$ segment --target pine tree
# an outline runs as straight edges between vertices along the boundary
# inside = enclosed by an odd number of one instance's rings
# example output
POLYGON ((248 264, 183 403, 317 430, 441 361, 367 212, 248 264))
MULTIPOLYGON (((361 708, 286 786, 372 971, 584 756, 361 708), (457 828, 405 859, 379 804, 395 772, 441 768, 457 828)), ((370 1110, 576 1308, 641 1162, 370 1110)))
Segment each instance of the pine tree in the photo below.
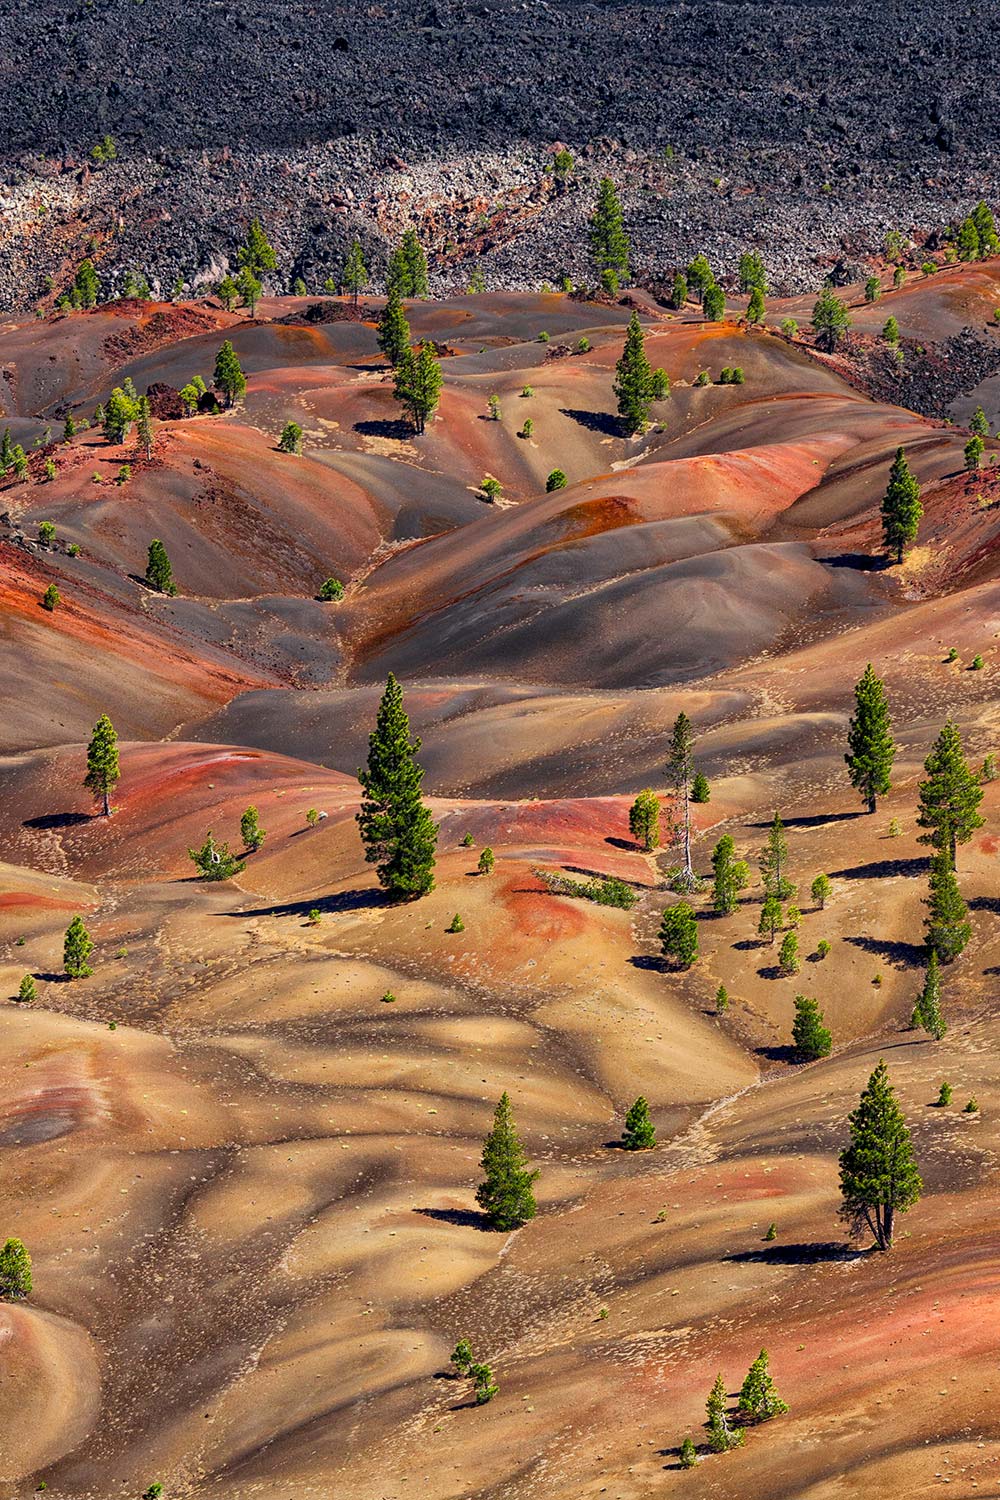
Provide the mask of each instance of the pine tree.
POLYGON ((618 411, 626 435, 631 436, 642 432, 647 425, 653 398, 653 373, 645 353, 643 332, 637 313, 633 312, 628 326, 623 353, 616 365, 616 376, 613 386, 618 411))
POLYGON ((900 336, 900 332, 897 319, 891 314, 882 328, 882 337, 885 342, 891 345, 895 346, 899 344, 900 336))
POLYGON ((690 888, 694 880, 691 847, 691 830, 690 797, 693 772, 693 732, 690 720, 682 711, 677 717, 672 728, 666 767, 666 780, 674 793, 675 799, 681 803, 683 812, 684 861, 682 873, 683 881, 690 888))
POLYGON ((410 327, 403 310, 399 292, 393 287, 389 292, 385 306, 379 318, 377 334, 378 347, 395 370, 410 351, 411 337, 410 327))
POLYGON ((625 1150, 638 1150, 652 1148, 656 1143, 655 1129, 651 1118, 647 1100, 643 1096, 639 1096, 627 1112, 621 1143, 625 1150))
POLYGON ((970 217, 976 229, 979 241, 980 253, 984 258, 996 255, 1000 249, 1000 239, 997 234, 994 217, 990 209, 984 201, 980 200, 970 217))
POLYGON ((886 1064, 880 1060, 850 1117, 850 1143, 840 1155, 841 1214, 853 1235, 858 1236, 867 1224, 880 1251, 891 1249, 896 1213, 905 1212, 920 1199, 922 1183, 914 1161, 910 1136, 889 1081, 886 1064))
POLYGON ((726 306, 724 290, 714 281, 704 289, 702 296, 702 307, 705 320, 709 322, 722 322, 725 317, 726 306))
POLYGON ((368 863, 376 863, 379 882, 392 896, 409 899, 427 894, 434 886, 434 853, 438 830, 421 798, 420 787, 423 774, 414 757, 420 748, 420 739, 411 740, 409 722, 403 706, 402 689, 391 673, 378 710, 375 729, 369 737, 368 769, 358 769, 363 798, 357 820, 368 863))
POLYGON ((766 305, 763 291, 758 287, 754 287, 750 295, 746 315, 747 324, 751 326, 763 324, 766 313, 766 305))
POLYGON ((688 285, 686 277, 682 272, 678 271, 674 277, 670 299, 670 304, 674 309, 681 310, 685 306, 688 296, 688 285))
POLYGON ((928 1032, 934 1040, 942 1040, 947 1030, 941 1008, 941 981, 938 957, 936 948, 931 948, 922 991, 915 1004, 911 1019, 911 1025, 914 1029, 921 1028, 928 1032))
POLYGON ((759 290, 762 296, 766 296, 768 289, 766 272, 762 256, 757 250, 742 253, 739 260, 738 271, 740 291, 744 294, 759 290))
POLYGON ((662 953, 683 968, 690 967, 698 958, 698 936, 696 919, 692 908, 684 901, 664 909, 659 932, 662 953))
POLYGON ((450 1361, 455 1367, 458 1376, 467 1376, 474 1362, 474 1356, 471 1342, 465 1338, 460 1338, 457 1342, 455 1348, 450 1357, 450 1361))
POLYGON ((358 302, 360 292, 367 286, 369 278, 360 243, 356 238, 350 247, 342 275, 342 282, 347 292, 351 294, 355 307, 358 302))
POLYGON ((749 884, 749 868, 746 862, 736 858, 734 841, 728 833, 720 838, 713 851, 711 859, 713 871, 713 910, 722 915, 730 914, 737 909, 739 893, 749 884))
POLYGON ((254 852, 258 851, 262 846, 266 837, 266 832, 260 825, 258 809, 254 805, 250 805, 245 810, 241 817, 240 827, 244 848, 254 852))
POLYGON ((278 450, 284 453, 301 456, 303 432, 302 427, 294 421, 290 421, 284 426, 278 442, 278 450))
POLYGON ((697 254, 689 264, 686 271, 686 282, 689 289, 693 291, 698 301, 702 302, 706 289, 715 285, 715 277, 707 258, 702 254, 697 254))
POLYGON ((978 405, 974 412, 969 424, 972 432, 982 438, 988 438, 990 435, 990 426, 981 405, 978 405))
POLYGON ((400 247, 407 274, 407 289, 399 291, 401 296, 415 298, 426 298, 429 293, 429 284, 427 260, 415 229, 409 228, 404 232, 400 247))
POLYGON ((83 784, 103 805, 103 816, 111 816, 110 797, 120 779, 120 771, 117 736, 111 721, 107 715, 102 715, 96 723, 88 746, 85 777, 83 784))
POLYGON ((632 836, 647 853, 660 846, 660 816, 661 812, 659 799, 652 789, 643 789, 636 797, 629 811, 629 828, 632 836))
POLYGON ((814 879, 811 886, 811 896, 821 910, 825 908, 825 904, 831 892, 831 883, 826 873, 820 873, 814 879))
POLYGON ((716 1453, 722 1453, 742 1445, 744 1438, 743 1429, 731 1427, 727 1410, 727 1395, 721 1372, 717 1376, 706 1403, 708 1439, 710 1449, 716 1453))
POLYGON ((779 952, 779 965, 783 974, 790 975, 797 973, 800 967, 800 962, 798 952, 798 939, 795 931, 789 931, 784 935, 779 952))
POLYGON ((20 981, 17 998, 18 1002, 30 1004, 37 998, 37 987, 34 977, 29 973, 24 975, 20 981))
POLYGON ((0 1249, 0 1300, 20 1300, 25 1298, 32 1292, 32 1268, 30 1255, 21 1240, 14 1238, 8 1238, 0 1249))
POLYGON ((227 407, 232 407, 235 401, 244 395, 247 387, 246 378, 232 344, 229 340, 225 340, 218 351, 215 362, 213 380, 213 386, 224 394, 227 407))
POLYGON ((869 813, 876 812, 877 796, 889 793, 891 771, 896 748, 892 735, 892 726, 883 683, 869 662, 862 677, 855 687, 856 710, 850 721, 848 733, 848 751, 845 757, 851 783, 860 793, 869 813))
POLYGON ((788 1412, 788 1406, 778 1395, 769 1370, 769 1358, 767 1350, 762 1348, 759 1355, 752 1363, 742 1385, 738 1403, 740 1412, 750 1421, 761 1422, 788 1412))
POLYGON ((691 785, 691 802, 698 804, 705 804, 709 802, 711 796, 710 785, 706 776, 699 771, 694 774, 691 785))
POLYGON ((216 293, 220 299, 226 311, 231 311, 235 304, 239 295, 239 289, 232 276, 227 273, 221 280, 216 289, 216 293))
POLYGON ((89 258, 83 260, 78 268, 74 281, 74 290, 78 295, 80 307, 90 308, 96 305, 100 290, 100 282, 92 262, 89 258))
POLYGON ((920 784, 918 825, 927 831, 920 837, 920 841, 948 854, 952 868, 956 863, 957 844, 967 842, 984 821, 977 811, 984 793, 979 780, 966 761, 958 726, 950 719, 941 731, 924 765, 928 779, 920 784))
POLYGON ((794 894, 794 888, 787 877, 788 849, 783 825, 777 811, 768 832, 767 843, 760 852, 758 862, 765 893, 785 901, 794 894))
POLYGON ((832 1045, 831 1031, 825 1027, 823 1013, 814 998, 799 994, 795 996, 792 1034, 796 1051, 802 1060, 811 1061, 829 1056, 832 1045))
POLYGON ((761 907, 758 926, 758 935, 762 940, 766 939, 773 944, 776 933, 782 921, 782 908, 780 899, 775 895, 766 895, 761 907))
POLYGON ((505 1232, 518 1228, 536 1215, 536 1205, 532 1187, 539 1173, 527 1170, 527 1157, 516 1131, 509 1096, 504 1092, 495 1110, 492 1128, 484 1143, 481 1159, 484 1180, 476 1191, 476 1201, 483 1210, 491 1228, 505 1232))
POLYGON ((889 482, 881 507, 884 545, 888 551, 895 554, 897 563, 902 563, 905 547, 916 540, 923 509, 920 497, 920 485, 908 467, 904 447, 899 447, 890 470, 889 482))
POLYGON ((386 285, 387 295, 396 294, 400 299, 412 297, 412 283, 410 271, 405 252, 401 244, 393 252, 390 258, 387 272, 386 285))
POLYGON ((492 873, 495 865, 495 856, 491 846, 485 846, 481 852, 478 860, 477 869, 480 875, 488 876, 492 873))
POLYGON ((125 441, 137 416, 137 402, 132 399, 126 389, 115 387, 112 391, 104 410, 104 415, 102 425, 104 433, 109 443, 119 444, 125 441))
POLYGON ((567 477, 564 471, 558 468, 551 471, 547 477, 546 482, 546 493, 551 493, 558 490, 566 488, 568 483, 567 477))
POLYGON ((928 948, 944 963, 949 963, 960 955, 971 937, 971 927, 967 919, 967 909, 959 888, 954 869, 946 851, 939 851, 932 856, 925 925, 928 948))
POLYGON ((172 577, 172 567, 163 542, 154 538, 149 545, 145 580, 148 586, 156 591, 172 596, 177 594, 177 588, 172 577))
POLYGON ((93 971, 88 962, 93 950, 93 943, 81 917, 77 915, 72 920, 66 932, 64 940, 64 971, 70 979, 89 977, 93 971))
POLYGON ((235 283, 238 294, 246 306, 251 318, 255 316, 256 307, 263 291, 263 286, 261 281, 248 266, 244 266, 237 274, 235 283))
POLYGON ((485 1363, 473 1363, 469 1371, 469 1376, 474 1382, 475 1405, 487 1404, 493 1397, 499 1393, 499 1385, 494 1381, 491 1367, 485 1363))
POLYGON ((416 434, 421 435, 425 430, 426 424, 438 406, 443 380, 441 369, 432 344, 423 341, 416 351, 407 351, 395 371, 394 396, 408 412, 416 434))
POLYGON ((627 281, 629 274, 630 243, 624 229, 623 211, 613 181, 608 176, 600 180, 597 200, 589 226, 591 247, 598 272, 608 269, 613 270, 621 281, 627 281))
POLYGON ((834 350, 850 324, 850 316, 846 307, 829 285, 825 285, 820 292, 812 312, 812 327, 819 346, 829 352, 834 350))
POLYGON ((964 262, 971 262, 979 259, 981 254, 981 246, 979 234, 974 221, 971 217, 967 217, 961 223, 955 243, 959 258, 964 262))
POLYGON ((693 1468, 697 1463, 697 1450, 691 1437, 687 1434, 681 1443, 678 1456, 681 1467, 685 1469, 693 1468))
POLYGON ((263 231, 260 220, 255 218, 250 225, 245 242, 238 250, 238 263, 240 267, 249 269, 255 277, 263 272, 276 270, 277 264, 276 254, 263 231))
POLYGON ((153 442, 151 407, 148 396, 144 396, 138 399, 136 410, 136 428, 138 441, 148 461, 152 456, 153 442))
POLYGON ((228 842, 217 843, 214 839, 212 832, 208 831, 203 845, 198 849, 188 848, 188 855, 195 864, 199 872, 199 878, 213 883, 227 880, 244 871, 246 863, 230 852, 228 842))

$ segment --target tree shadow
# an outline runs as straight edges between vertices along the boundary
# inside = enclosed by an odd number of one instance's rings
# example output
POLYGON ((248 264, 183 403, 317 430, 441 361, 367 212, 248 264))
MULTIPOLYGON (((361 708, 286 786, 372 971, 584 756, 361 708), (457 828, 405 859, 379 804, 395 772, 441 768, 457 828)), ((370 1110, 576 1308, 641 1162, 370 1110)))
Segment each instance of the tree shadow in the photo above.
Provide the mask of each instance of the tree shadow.
POLYGON ((794 977, 783 969, 778 962, 763 966, 757 970, 758 976, 765 979, 771 980, 788 977, 794 977))
POLYGON ((469 1227, 488 1233, 495 1233, 488 1221, 485 1214, 478 1210, 464 1209, 429 1208, 422 1207, 414 1209, 414 1212, 422 1216, 457 1227, 469 1227))
POLYGON ((396 904, 385 892, 377 888, 366 888, 302 901, 275 904, 223 913, 228 916, 245 919, 251 916, 307 916, 312 910, 318 910, 321 914, 332 914, 377 908, 396 904))
POLYGON ((797 1050, 792 1044, 775 1044, 773 1045, 763 1045, 753 1049, 756 1055, 772 1062, 793 1064, 800 1060, 797 1050))
POLYGON ((746 952, 756 950, 762 945, 760 939, 748 938, 739 940, 731 945, 734 951, 746 952))
POLYGON ((1000 914, 1000 897, 982 895, 971 899, 967 902, 968 910, 988 912, 994 914, 1000 914))
POLYGON ((588 430, 607 436, 618 437, 623 436, 621 425, 618 418, 608 413, 601 413, 580 409, 560 408, 560 412, 588 430))
POLYGON ((839 1242, 801 1242, 782 1245, 777 1243, 765 1249, 736 1252, 723 1257, 724 1261, 741 1264, 808 1265, 833 1262, 852 1262, 864 1258, 867 1252, 853 1249, 839 1242))
POLYGON ((353 430, 361 435, 402 440, 414 436, 412 425, 404 419, 368 419, 357 422, 353 425, 353 430))
POLYGON ((874 861, 870 863, 827 872, 831 878, 852 879, 870 879, 895 876, 915 876, 925 873, 929 867, 928 856, 919 856, 912 858, 874 861))
POLYGON ((881 572, 892 565, 891 559, 878 555, 849 552, 817 558, 821 563, 831 567, 881 572))
POLYGON ((635 841, 615 836, 607 836, 604 841, 613 847, 630 852, 643 852, 640 844, 635 841))
POLYGON ((897 969, 924 968, 927 961, 927 949, 925 945, 899 941, 884 940, 863 936, 861 937, 846 937, 846 942, 883 959, 897 969))
MULTIPOLYGON (((850 820, 865 816, 864 810, 859 809, 850 811, 782 818, 783 825, 786 829, 805 828, 803 829, 815 828, 850 820)), ((759 829, 771 829, 773 819, 768 819, 748 824, 747 826, 759 829)))
POLYGON ((23 821, 22 827, 35 830, 50 830, 74 827, 87 823, 99 817, 97 813, 91 814, 76 812, 64 812, 45 815, 23 821))
POLYGON ((683 974, 685 970, 675 965, 664 956, 646 955, 634 955, 627 960, 631 966, 644 971, 662 974, 683 974))

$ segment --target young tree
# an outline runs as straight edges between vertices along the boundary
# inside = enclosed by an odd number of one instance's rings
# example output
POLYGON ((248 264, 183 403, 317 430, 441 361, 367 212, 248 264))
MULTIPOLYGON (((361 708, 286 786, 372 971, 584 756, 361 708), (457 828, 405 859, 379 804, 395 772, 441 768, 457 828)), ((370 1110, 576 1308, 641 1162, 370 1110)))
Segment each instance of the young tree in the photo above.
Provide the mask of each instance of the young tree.
POLYGON ((104 816, 111 816, 110 797, 120 779, 120 769, 117 736, 111 721, 107 715, 102 715, 95 725, 87 750, 86 771, 83 786, 101 801, 104 816))
POLYGON ((691 787, 691 802, 698 804, 704 804, 710 801, 711 794, 710 785, 706 776, 698 770, 693 777, 691 787))
POLYGON ((17 998, 17 1002, 31 1004, 37 997, 37 988, 35 978, 28 972, 20 979, 17 998))
POLYGON ((766 895, 761 907, 758 926, 758 937, 773 944, 776 933, 782 922, 783 918, 781 902, 777 895, 766 895))
POLYGON ((407 351, 395 371, 394 396, 407 411, 415 431, 419 435, 425 431, 426 424, 438 406, 443 380, 441 369, 432 344, 423 341, 416 351, 407 351))
POLYGON ((698 958, 698 938, 696 918, 692 909, 686 902, 679 902, 663 911, 659 933, 662 953, 681 967, 690 967, 698 958))
POLYGON ((643 789, 636 797, 629 811, 629 828, 632 836, 647 853, 660 846, 660 802, 653 789, 643 789))
POLYGON ((104 410, 104 416, 102 424, 104 433, 110 444, 121 444, 128 435, 137 415, 137 403, 126 389, 116 386, 112 391, 104 410))
POLYGON ((65 972, 70 979, 89 977, 93 971, 88 962, 93 950, 93 943, 81 917, 77 915, 72 920, 65 934, 63 959, 65 972))
POLYGON ((53 612, 61 601, 61 596, 55 583, 50 583, 47 587, 42 597, 41 601, 42 607, 49 612, 53 612))
POLYGON ((678 1457, 681 1467, 685 1469, 693 1468, 697 1463, 697 1449, 690 1435, 686 1435, 680 1446, 678 1457))
POLYGON ((406 289, 400 288, 400 296, 414 298, 426 298, 429 293, 429 284, 427 260, 415 229, 409 227, 403 234, 400 248, 402 259, 406 269, 406 289))
POLYGON ((418 737, 411 741, 409 721, 403 706, 402 689, 391 673, 378 710, 375 729, 370 736, 367 769, 358 769, 363 798, 357 820, 367 862, 376 864, 379 882, 394 898, 411 899, 427 894, 434 886, 434 853, 438 830, 421 798, 422 771, 415 759, 421 743, 418 737))
POLYGON ((256 307, 263 291, 263 286, 261 281, 248 266, 244 266, 237 274, 235 283, 239 295, 246 306, 252 319, 255 315, 256 307))
POLYGON ((469 1377, 473 1379, 476 1406, 486 1404, 499 1392, 499 1385, 494 1381, 491 1367, 485 1363, 473 1363, 469 1371, 469 1377))
POLYGON ((846 307, 829 285, 824 285, 813 308, 812 317, 812 326, 818 345, 829 352, 833 351, 850 325, 851 319, 846 307))
POLYGON ((787 1413, 789 1406, 779 1397, 769 1370, 769 1358, 767 1350, 762 1348, 759 1355, 752 1363, 742 1385, 738 1403, 740 1412, 748 1421, 757 1422, 767 1421, 778 1415, 787 1413))
POLYGON ((727 1410, 727 1394, 721 1371, 717 1376, 706 1403, 708 1439, 709 1446, 714 1453, 722 1453, 742 1445, 744 1441, 744 1429, 731 1427, 727 1410))
POLYGON ((32 1291, 32 1266, 30 1256, 22 1241, 16 1238, 8 1238, 0 1249, 0 1301, 20 1300, 26 1298, 32 1291))
POLYGON ((798 951, 798 939, 795 931, 787 931, 784 936, 779 952, 779 965, 783 974, 790 975, 797 973, 800 968, 800 963, 798 951))
POLYGON ((682 272, 678 271, 674 277, 670 299, 670 306, 677 310, 681 310, 685 306, 688 296, 688 285, 686 277, 682 272))
POLYGON ((227 312, 232 310, 239 296, 239 289, 233 277, 227 273, 218 284, 216 292, 227 312))
POLYGON ((260 825, 258 809, 253 804, 246 808, 241 817, 240 827, 244 848, 256 853, 262 846, 266 837, 266 832, 260 825))
POLYGON ((346 291, 352 295, 354 306, 358 304, 359 294, 368 285, 369 277, 368 271, 364 261, 362 249, 359 241, 355 238, 349 250, 342 274, 342 282, 346 291))
POLYGON ((850 721, 848 732, 848 751, 845 757, 851 783, 860 793, 869 813, 875 813, 877 806, 877 796, 888 794, 891 784, 891 771, 896 749, 892 734, 892 726, 883 681, 875 674, 872 664, 868 662, 864 674, 855 687, 855 712, 850 721))
POLYGON ((218 352, 214 363, 213 386, 224 394, 226 407, 230 407, 245 394, 247 386, 246 377, 231 342, 225 339, 218 352))
POLYGON ((911 1028, 921 1028, 928 1032, 934 1040, 942 1040, 947 1030, 941 1008, 941 983, 939 962, 936 948, 931 948, 923 988, 915 1004, 911 1019, 911 1028))
POLYGON ((725 317, 726 307, 724 290, 714 281, 704 288, 702 296, 702 307, 705 320, 709 322, 722 322, 725 317))
POLYGON ((684 883, 690 888, 694 881, 691 847, 691 827, 690 798, 693 773, 693 731, 691 722, 682 711, 677 717, 672 728, 666 767, 666 779, 682 809, 683 821, 684 858, 682 875, 684 883))
POLYGON ((882 332, 882 337, 885 342, 893 346, 898 346, 900 338, 900 332, 897 320, 894 315, 890 315, 883 327, 882 332))
POLYGON ((546 482, 546 493, 550 493, 567 487, 568 482, 567 477, 564 471, 558 468, 551 471, 547 477, 546 482))
POLYGON ((399 292, 393 287, 389 292, 385 306, 379 318, 377 334, 378 346, 391 366, 396 370, 410 350, 411 342, 410 327, 403 310, 399 292))
POLYGON ((277 445, 280 452, 295 455, 301 455, 302 447, 303 430, 299 424, 293 421, 289 421, 284 426, 277 445))
POLYGON ((700 304, 707 288, 715 285, 715 276, 707 259, 704 254, 697 254, 689 264, 686 271, 686 280, 687 286, 694 294, 700 304))
POLYGON ((753 250, 741 254, 738 267, 739 285, 740 291, 745 294, 758 290, 764 297, 769 290, 764 262, 760 252, 753 250))
POLYGON ((953 869, 956 863, 957 844, 967 842, 984 821, 977 811, 984 793, 979 779, 969 766, 964 756, 960 732, 956 724, 949 719, 941 731, 924 765, 928 780, 919 784, 919 806, 918 825, 926 830, 919 841, 947 854, 953 869))
POLYGON ((256 277, 262 273, 275 270, 277 266, 276 255, 264 232, 259 219, 255 218, 250 225, 245 242, 238 250, 238 263, 241 268, 246 268, 256 277))
POLYGON ((769 829, 767 842, 759 855, 758 862, 765 893, 781 900, 788 900, 794 893, 794 887, 787 877, 788 850, 784 827, 777 811, 769 829))
POLYGON ((749 868, 746 862, 736 858, 734 839, 728 834, 720 838, 713 851, 711 859, 713 871, 713 910, 722 915, 730 914, 737 909, 739 893, 749 884, 749 868))
POLYGON ((747 324, 752 327, 763 323, 766 315, 766 307, 764 293, 759 287, 754 287, 750 295, 746 315, 747 324))
POLYGON ((820 873, 814 879, 811 886, 811 896, 821 910, 825 908, 826 902, 830 895, 831 889, 831 883, 826 873, 820 873))
POLYGON ((599 273, 606 269, 613 270, 621 282, 627 280, 629 275, 630 244, 624 229, 623 212, 612 178, 604 177, 600 181, 595 209, 589 223, 590 242, 595 262, 599 273))
POLYGON ((831 1031, 823 1025, 824 1016, 815 998, 799 994, 795 996, 792 1034, 796 1051, 802 1060, 811 1061, 830 1055, 832 1043, 831 1031))
POLYGON ((626 435, 631 436, 643 432, 648 422, 650 409, 654 398, 653 372, 644 351, 644 334, 637 314, 633 311, 628 327, 623 352, 616 365, 616 376, 613 386, 618 411, 626 435))
POLYGON ((651 1118, 648 1104, 644 1096, 639 1096, 627 1112, 621 1143, 625 1150, 638 1150, 652 1148, 656 1143, 655 1129, 651 1118))
POLYGON ((996 255, 1000 249, 1000 239, 997 234, 994 217, 990 209, 984 201, 980 200, 970 216, 977 232, 981 254, 984 258, 996 255))
POLYGON ((74 279, 73 288, 78 297, 80 306, 90 308, 96 305, 100 291, 100 283, 95 269, 91 260, 88 258, 83 260, 78 268, 74 279))
POLYGON ((532 1189, 539 1172, 527 1170, 527 1157, 516 1131, 509 1096, 504 1092, 495 1110, 492 1128, 484 1143, 481 1159, 484 1180, 476 1191, 476 1201, 483 1210, 491 1228, 505 1232, 518 1228, 536 1215, 536 1204, 532 1189))
POLYGON ((949 963, 960 955, 971 937, 971 927, 967 919, 967 909, 960 891, 954 869, 946 851, 937 851, 932 857, 927 901, 928 913, 925 922, 928 949, 943 963, 949 963))
POLYGON ((172 567, 163 542, 154 538, 149 545, 145 581, 150 588, 162 593, 173 596, 177 594, 177 587, 172 578, 172 567))
POLYGON ((465 1338, 460 1338, 457 1342, 455 1348, 450 1357, 450 1361, 455 1367, 457 1375, 461 1377, 467 1376, 475 1361, 471 1342, 465 1338))
POLYGON ((988 438, 990 435, 990 427, 982 406, 978 405, 975 410, 969 424, 971 431, 982 438, 988 438))
POLYGON ((495 864, 495 858, 494 853, 491 847, 485 846, 481 852, 479 858, 477 868, 479 875, 489 876, 493 871, 495 864))
POLYGON ((139 397, 136 407, 136 428, 138 441, 147 459, 151 459, 153 447, 153 436, 151 406, 148 396, 139 397))
POLYGON ((973 434, 964 447, 964 467, 967 472, 975 472, 980 468, 985 447, 983 440, 979 435, 973 434))
POLYGON ((905 547, 915 541, 923 512, 918 481, 909 469, 904 448, 899 446, 890 470, 889 481, 881 507, 884 547, 896 556, 896 563, 902 563, 905 547))
POLYGON ((979 235, 974 221, 970 216, 962 221, 955 243, 959 258, 964 262, 971 262, 979 259, 981 255, 981 247, 979 235))
POLYGON ((880 1251, 891 1250, 896 1214, 906 1211, 920 1199, 922 1184, 913 1156, 910 1135, 889 1082, 886 1064, 880 1060, 849 1119, 850 1141, 840 1157, 841 1214, 853 1236, 859 1235, 867 1224, 880 1251))
POLYGON ((244 871, 246 863, 230 852, 228 843, 217 843, 209 830, 203 845, 198 849, 188 848, 189 856, 199 870, 199 878, 211 882, 223 882, 244 871))

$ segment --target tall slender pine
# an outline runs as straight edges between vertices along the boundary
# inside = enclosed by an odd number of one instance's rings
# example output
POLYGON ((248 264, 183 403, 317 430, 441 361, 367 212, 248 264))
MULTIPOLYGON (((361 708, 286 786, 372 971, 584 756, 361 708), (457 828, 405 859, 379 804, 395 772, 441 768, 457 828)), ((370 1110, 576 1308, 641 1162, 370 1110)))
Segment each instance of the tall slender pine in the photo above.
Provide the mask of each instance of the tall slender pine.
POLYGON ((845 757, 851 782, 866 802, 869 814, 876 811, 878 796, 889 792, 892 765, 896 750, 892 735, 892 726, 883 683, 869 662, 862 677, 855 687, 856 708, 848 729, 848 752, 845 757))
POLYGON ((378 710, 375 729, 370 736, 367 768, 358 769, 363 798, 357 820, 367 862, 376 864, 379 882, 392 896, 410 900, 433 890, 437 828, 421 797, 422 770, 414 759, 422 741, 410 738, 409 720, 403 706, 402 689, 391 673, 378 710))

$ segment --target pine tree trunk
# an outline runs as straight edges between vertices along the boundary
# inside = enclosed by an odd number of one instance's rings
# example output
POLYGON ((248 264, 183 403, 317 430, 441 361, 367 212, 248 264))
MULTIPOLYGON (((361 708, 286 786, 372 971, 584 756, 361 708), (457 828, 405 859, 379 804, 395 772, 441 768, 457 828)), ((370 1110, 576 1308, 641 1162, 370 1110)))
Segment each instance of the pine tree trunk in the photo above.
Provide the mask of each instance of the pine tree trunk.
POLYGON ((103 816, 110 816, 111 812, 109 797, 109 792, 106 788, 103 792, 103 816))
POLYGON ((689 877, 693 876, 693 872, 691 856, 690 798, 687 787, 685 793, 685 874, 689 877))
POLYGON ((883 1205, 883 1243, 881 1247, 884 1251, 891 1249, 893 1236, 894 1218, 894 1209, 891 1204, 883 1205))
POLYGON ((876 797, 874 793, 869 792, 868 797, 868 813, 873 815, 876 811, 876 797))

